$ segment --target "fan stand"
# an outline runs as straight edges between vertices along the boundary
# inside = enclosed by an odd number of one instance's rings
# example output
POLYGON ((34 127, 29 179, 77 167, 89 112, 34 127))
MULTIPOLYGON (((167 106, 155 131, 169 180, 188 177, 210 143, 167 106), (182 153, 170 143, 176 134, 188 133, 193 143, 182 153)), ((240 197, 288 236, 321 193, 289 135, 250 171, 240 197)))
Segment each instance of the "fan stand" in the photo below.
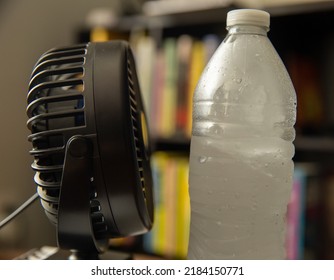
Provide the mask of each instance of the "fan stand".
POLYGON ((67 258, 70 260, 131 260, 133 259, 133 255, 128 253, 123 252, 107 251, 107 252, 100 254, 89 254, 77 252, 72 252, 72 254, 67 258))
POLYGON ((44 246, 38 249, 33 249, 15 258, 15 260, 133 260, 133 255, 129 253, 124 252, 112 251, 108 251, 102 254, 89 254, 85 253, 72 252, 68 250, 63 250, 56 247, 44 246))
POLYGON ((61 187, 61 193, 59 202, 57 231, 58 243, 59 248, 46 246, 39 249, 34 249, 18 257, 17 259, 38 259, 59 260, 63 259, 78 260, 93 260, 132 259, 132 255, 128 253, 116 252, 106 250, 108 242, 108 239, 100 240, 96 240, 92 224, 91 217, 90 201, 92 189, 91 182, 93 166, 92 165, 93 145, 91 140, 87 137, 75 135, 69 140, 66 146, 65 157, 61 187))
POLYGON ((68 259, 73 260, 96 260, 100 259, 100 254, 96 252, 91 252, 85 253, 87 252, 72 251, 70 257, 69 255, 68 259))
POLYGON ((88 137, 78 136, 73 136, 68 142, 66 148, 60 197, 58 213, 58 226, 57 224, 58 244, 59 248, 67 250, 72 253, 68 259, 81 259, 85 260, 90 259, 100 259, 101 252, 105 251, 108 243, 108 239, 96 240, 91 218, 91 208, 90 201, 93 189, 92 190, 93 165, 92 161, 93 155, 93 143, 88 137))

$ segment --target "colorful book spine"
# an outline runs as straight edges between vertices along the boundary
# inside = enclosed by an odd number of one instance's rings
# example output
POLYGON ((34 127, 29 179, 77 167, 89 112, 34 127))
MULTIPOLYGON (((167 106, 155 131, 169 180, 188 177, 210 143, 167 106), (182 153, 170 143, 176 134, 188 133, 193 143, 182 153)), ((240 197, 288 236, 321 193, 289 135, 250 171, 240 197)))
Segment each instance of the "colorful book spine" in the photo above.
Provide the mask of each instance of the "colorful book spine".
POLYGON ((186 134, 189 138, 191 136, 192 126, 192 113, 193 95, 199 79, 201 75, 204 68, 206 62, 205 51, 204 45, 202 41, 195 41, 193 44, 192 52, 190 61, 189 82, 187 104, 187 122, 185 130, 186 134))
POLYGON ((290 200, 288 207, 287 218, 287 234, 286 241, 287 255, 287 259, 302 259, 304 255, 304 238, 305 214, 304 216, 305 208, 305 201, 306 179, 306 175, 305 171, 301 168, 296 167, 295 170, 292 190, 290 200))
POLYGON ((188 162, 187 158, 167 154, 161 152, 154 155, 152 163, 154 174, 154 198, 155 208, 154 212, 155 220, 152 230, 143 236, 143 248, 145 252, 162 256, 166 258, 175 259, 185 259, 187 254, 190 216, 190 206, 188 192, 188 162))
POLYGON ((141 91, 145 111, 149 122, 151 122, 151 109, 154 108, 154 104, 152 104, 152 96, 153 88, 154 80, 153 82, 154 75, 151 75, 154 71, 156 55, 156 46, 155 42, 151 37, 145 36, 139 36, 139 37, 134 44, 136 44, 136 59, 137 73, 141 91))
POLYGON ((165 64, 165 77, 164 81, 162 101, 160 106, 161 114, 161 121, 160 125, 161 129, 160 134, 163 138, 167 138, 171 137, 175 134, 176 126, 176 119, 177 97, 177 84, 178 72, 176 50, 176 38, 169 38, 165 40, 163 48, 164 48, 165 64))
POLYGON ((177 100, 176 123, 176 132, 182 136, 185 136, 184 130, 187 125, 187 121, 188 117, 187 113, 188 105, 188 94, 189 80, 190 62, 192 47, 193 40, 190 36, 186 35, 181 35, 177 41, 177 50, 178 66, 179 72, 178 70, 177 91, 177 100))
POLYGON ((153 137, 162 138, 168 138, 177 137, 190 138, 192 123, 192 97, 196 86, 204 67, 219 44, 219 41, 216 36, 207 36, 201 40, 196 40, 188 35, 183 35, 177 38, 166 38, 158 49, 153 39, 144 35, 140 35, 143 37, 137 36, 132 42, 136 57, 138 74, 142 89, 142 93, 148 117, 150 129, 153 137))

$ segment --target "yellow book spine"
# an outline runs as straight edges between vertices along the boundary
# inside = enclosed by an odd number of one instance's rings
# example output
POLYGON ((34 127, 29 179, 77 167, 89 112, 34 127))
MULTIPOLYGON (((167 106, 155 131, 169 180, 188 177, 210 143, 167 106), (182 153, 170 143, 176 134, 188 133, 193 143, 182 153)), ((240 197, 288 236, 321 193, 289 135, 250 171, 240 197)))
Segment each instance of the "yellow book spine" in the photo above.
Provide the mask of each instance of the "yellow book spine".
POLYGON ((176 214, 177 212, 176 221, 176 234, 177 238, 176 249, 176 256, 182 259, 186 259, 188 248, 189 233, 190 221, 190 202, 188 188, 188 162, 187 158, 179 157, 177 161, 177 179, 176 184, 177 188, 176 199, 177 197, 176 207, 177 205, 176 214))
POLYGON ((194 41, 191 56, 189 76, 188 98, 187 107, 187 118, 186 135, 190 137, 191 136, 192 126, 192 112, 193 96, 196 86, 204 68, 206 59, 205 51, 205 47, 202 41, 194 41))

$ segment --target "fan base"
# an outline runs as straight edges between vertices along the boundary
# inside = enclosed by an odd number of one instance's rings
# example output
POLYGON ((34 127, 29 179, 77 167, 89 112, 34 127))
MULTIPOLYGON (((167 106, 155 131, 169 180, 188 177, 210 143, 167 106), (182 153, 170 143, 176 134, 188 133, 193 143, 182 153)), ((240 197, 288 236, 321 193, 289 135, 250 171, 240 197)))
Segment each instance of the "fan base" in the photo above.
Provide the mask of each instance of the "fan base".
POLYGON ((73 252, 67 250, 63 250, 55 247, 44 246, 39 249, 35 249, 31 250, 24 254, 16 258, 16 260, 132 260, 133 258, 132 254, 128 253, 113 251, 108 251, 102 254, 89 254, 85 253, 73 252))

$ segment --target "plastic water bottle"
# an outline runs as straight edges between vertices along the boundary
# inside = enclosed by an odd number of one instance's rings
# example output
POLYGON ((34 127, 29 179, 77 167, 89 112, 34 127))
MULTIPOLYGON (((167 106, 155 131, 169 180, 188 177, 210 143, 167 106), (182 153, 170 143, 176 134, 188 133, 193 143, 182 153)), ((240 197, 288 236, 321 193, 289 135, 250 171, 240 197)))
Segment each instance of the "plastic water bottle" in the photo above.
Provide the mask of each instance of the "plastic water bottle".
POLYGON ((190 158, 189 189, 191 202, 191 221, 188 259, 282 259, 286 257, 285 245, 286 223, 285 218, 292 185, 294 146, 292 142, 295 137, 294 125, 296 118, 296 96, 292 83, 282 62, 267 36, 269 28, 270 16, 266 11, 244 9, 230 11, 227 16, 227 26, 228 34, 213 56, 204 70, 196 88, 193 101, 193 122, 190 158))

